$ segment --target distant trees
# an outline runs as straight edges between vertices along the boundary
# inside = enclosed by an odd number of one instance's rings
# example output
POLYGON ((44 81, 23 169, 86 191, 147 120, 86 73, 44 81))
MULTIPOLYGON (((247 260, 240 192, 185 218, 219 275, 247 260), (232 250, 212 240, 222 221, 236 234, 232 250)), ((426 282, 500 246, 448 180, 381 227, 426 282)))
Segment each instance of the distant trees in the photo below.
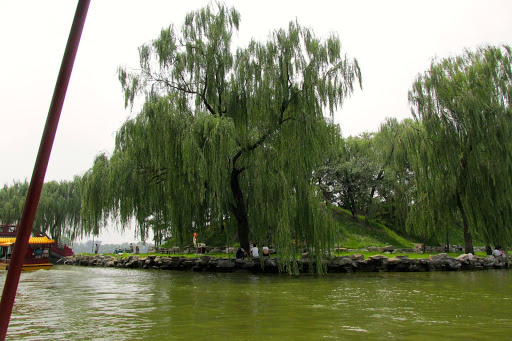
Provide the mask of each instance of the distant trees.
POLYGON ((329 158, 325 165, 317 171, 318 181, 326 199, 333 203, 350 211, 354 219, 357 220, 357 215, 363 215, 368 226, 370 217, 382 219, 388 224, 405 226, 413 175, 408 165, 406 147, 402 138, 410 124, 410 120, 400 124, 396 119, 387 119, 381 126, 377 133, 365 133, 355 137, 349 137, 341 140, 338 153, 329 158))
POLYGON ((11 186, 5 185, 0 191, 0 222, 3 224, 15 224, 19 223, 25 202, 25 200, 28 190, 28 183, 26 182, 14 181, 11 186))
POLYGON ((74 181, 62 181, 58 182, 54 181, 48 182, 44 184, 42 191, 34 224, 34 231, 44 233, 59 241, 63 238, 71 240, 80 235, 80 215, 81 205, 80 178, 76 177, 74 181))
MULTIPOLYGON (((73 240, 80 232, 80 221, 81 197, 79 188, 80 178, 76 177, 74 181, 53 181, 45 183, 42 189, 33 229, 34 233, 44 233, 58 240, 62 237, 73 240)), ((16 181, 10 186, 5 185, 0 191, 0 223, 5 224, 19 224, 28 189, 28 183, 16 181)))
POLYGON ((367 214, 371 199, 370 198, 372 191, 376 186, 378 180, 379 166, 373 148, 373 144, 374 134, 362 134, 361 136, 353 137, 349 137, 340 141, 340 146, 338 152, 328 159, 326 164, 317 171, 318 182, 323 192, 326 199, 335 204, 348 210, 352 213, 352 217, 357 220, 357 214, 367 214))

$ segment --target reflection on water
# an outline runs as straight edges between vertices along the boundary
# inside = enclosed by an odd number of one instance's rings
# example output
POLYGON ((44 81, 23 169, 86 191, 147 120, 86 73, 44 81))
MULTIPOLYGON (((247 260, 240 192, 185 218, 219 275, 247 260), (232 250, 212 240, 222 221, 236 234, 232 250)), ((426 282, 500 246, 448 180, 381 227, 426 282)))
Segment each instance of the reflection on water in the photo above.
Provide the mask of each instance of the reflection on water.
MULTIPOLYGON (((407 339, 422 340, 463 338, 480 339, 502 338, 512 333, 512 272, 507 270, 468 272, 334 274, 321 277, 304 275, 297 277, 282 275, 221 274, 60 266, 55 266, 51 271, 23 272, 8 333, 8 339, 15 340, 128 340, 235 339, 283 339, 306 340, 331 339, 407 339)), ((0 274, 0 281, 5 282, 5 272, 0 274)))

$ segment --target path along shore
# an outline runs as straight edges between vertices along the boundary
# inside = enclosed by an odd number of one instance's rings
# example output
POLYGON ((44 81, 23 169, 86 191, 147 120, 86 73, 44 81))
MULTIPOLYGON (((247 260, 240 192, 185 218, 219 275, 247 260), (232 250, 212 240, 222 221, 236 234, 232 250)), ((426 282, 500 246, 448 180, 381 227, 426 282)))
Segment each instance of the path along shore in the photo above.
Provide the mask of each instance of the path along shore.
MULTIPOLYGON (((76 255, 64 258, 57 264, 71 265, 105 267, 192 271, 221 272, 279 273, 279 258, 249 259, 220 258, 208 256, 203 256, 196 258, 191 258, 179 256, 171 256, 167 257, 151 255, 143 256, 136 255, 125 257, 106 255, 76 255)), ((383 255, 377 255, 366 258, 361 254, 353 254, 349 256, 335 257, 325 263, 328 273, 371 272, 415 272, 501 269, 510 268, 505 257, 495 257, 491 255, 486 257, 479 257, 472 254, 463 254, 455 258, 442 254, 432 255, 428 258, 408 258, 408 256, 397 256, 390 258, 383 255)), ((308 273, 315 266, 314 262, 307 259, 298 260, 299 269, 300 273, 308 273)))

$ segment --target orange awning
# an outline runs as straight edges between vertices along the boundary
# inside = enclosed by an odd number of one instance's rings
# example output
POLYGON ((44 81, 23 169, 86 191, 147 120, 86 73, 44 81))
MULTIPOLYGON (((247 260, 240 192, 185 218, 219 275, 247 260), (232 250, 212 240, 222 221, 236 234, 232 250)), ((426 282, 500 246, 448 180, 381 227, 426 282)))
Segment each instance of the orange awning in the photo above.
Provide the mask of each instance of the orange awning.
MULTIPOLYGON (((31 237, 29 240, 29 244, 51 244, 55 243, 55 241, 45 236, 43 237, 31 237)), ((0 238, 0 246, 8 246, 14 243, 15 243, 16 239, 17 238, 0 238)))

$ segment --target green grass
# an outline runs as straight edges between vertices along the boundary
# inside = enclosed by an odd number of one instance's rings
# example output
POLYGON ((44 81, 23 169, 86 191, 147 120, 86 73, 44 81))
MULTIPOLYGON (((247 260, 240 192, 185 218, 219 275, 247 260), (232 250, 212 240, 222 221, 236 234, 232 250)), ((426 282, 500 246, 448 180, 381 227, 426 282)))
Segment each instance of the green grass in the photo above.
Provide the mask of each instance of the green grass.
MULTIPOLYGON (((364 221, 364 217, 359 216, 356 222, 350 212, 341 208, 336 207, 332 207, 333 215, 337 222, 339 239, 335 240, 336 246, 352 249, 365 249, 371 246, 380 247, 391 245, 395 248, 413 248, 415 243, 419 242, 412 237, 400 235, 391 229, 370 219, 368 227, 364 221)), ((212 231, 206 232, 202 234, 200 239, 205 241, 210 246, 216 246, 225 247, 226 241, 226 233, 212 228, 212 231)), ((174 254, 152 253, 150 254, 140 254, 141 257, 149 255, 162 256, 178 256, 192 258, 196 257, 196 253, 188 254, 174 254)), ((429 254, 421 254, 410 253, 406 254, 390 254, 385 256, 393 257, 397 255, 406 255, 410 258, 428 258, 429 254)), ((166 248, 170 248, 178 244, 174 238, 160 246, 166 248)), ((234 254, 229 255, 224 253, 207 255, 220 258, 235 258, 234 254)), ((231 247, 238 246, 238 243, 234 243, 235 236, 231 236, 229 243, 231 247)), ((365 257, 369 257, 379 253, 374 252, 364 252, 365 257)), ((458 236, 453 232, 452 244, 455 244, 458 236)), ((134 254, 125 253, 119 256, 123 258, 135 255, 134 254)), ((337 256, 345 256, 353 253, 336 253, 337 256)), ((454 258, 461 254, 448 254, 454 258)), ((478 256, 485 257, 484 253, 477 253, 478 256)), ((92 253, 84 253, 81 255, 95 255, 92 253)), ((231 226, 229 230, 234 232, 235 228, 231 226)))
MULTIPOLYGON (((382 255, 387 257, 392 258, 396 256, 407 256, 411 259, 420 259, 429 258, 430 255, 436 255, 440 253, 400 253, 386 254, 375 252, 336 252, 335 255, 339 257, 345 256, 349 256, 353 254, 360 254, 364 255, 365 259, 366 259, 372 256, 378 255, 382 255)), ((447 253, 447 256, 455 258, 465 253, 461 252, 462 253, 447 253)), ((481 257, 485 258, 487 255, 483 252, 476 252, 475 255, 481 257)))
POLYGON ((389 228, 383 225, 370 220, 369 226, 366 226, 364 222, 364 217, 358 215, 358 221, 354 220, 348 211, 338 207, 333 207, 332 210, 335 218, 338 222, 340 230, 340 239, 337 243, 342 247, 354 249, 359 249, 371 246, 383 246, 392 245, 396 248, 414 248, 414 243, 399 235, 389 228))

